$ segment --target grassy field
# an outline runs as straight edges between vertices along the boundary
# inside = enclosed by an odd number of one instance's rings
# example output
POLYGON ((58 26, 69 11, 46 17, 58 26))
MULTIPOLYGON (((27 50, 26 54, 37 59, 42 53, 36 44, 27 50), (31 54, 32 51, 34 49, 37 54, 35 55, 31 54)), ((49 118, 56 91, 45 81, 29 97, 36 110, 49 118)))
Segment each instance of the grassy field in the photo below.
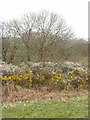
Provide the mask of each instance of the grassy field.
POLYGON ((3 102, 2 105, 2 116, 5 118, 84 118, 88 117, 88 99, 87 95, 85 95, 81 97, 73 97, 66 100, 64 99, 60 100, 56 99, 47 99, 45 100, 41 99, 32 101, 20 102, 22 101, 12 102, 3 102))

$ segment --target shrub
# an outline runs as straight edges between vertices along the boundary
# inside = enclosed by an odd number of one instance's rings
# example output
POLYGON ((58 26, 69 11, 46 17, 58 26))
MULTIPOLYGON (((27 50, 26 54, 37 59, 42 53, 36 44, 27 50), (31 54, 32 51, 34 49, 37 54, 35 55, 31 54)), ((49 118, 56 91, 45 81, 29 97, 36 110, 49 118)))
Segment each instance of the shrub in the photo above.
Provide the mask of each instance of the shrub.
POLYGON ((66 80, 67 84, 67 88, 73 89, 74 88, 80 89, 81 88, 87 88, 88 86, 88 76, 89 74, 85 71, 77 69, 76 69, 72 70, 72 71, 68 73, 66 80))
POLYGON ((62 74, 60 73, 57 74, 52 77, 54 78, 51 78, 52 83, 51 81, 51 83, 54 89, 54 85, 55 87, 56 88, 60 90, 64 89, 66 86, 65 80, 62 74))
POLYGON ((45 68, 40 69, 36 69, 32 71, 29 70, 31 69, 27 66, 20 67, 14 66, 10 64, 11 65, 6 64, 3 66, 3 71, 2 69, 3 74, 2 81, 2 85, 8 84, 12 84, 13 86, 17 85, 21 85, 20 86, 29 88, 32 87, 37 87, 35 86, 42 88, 44 86, 48 87, 48 88, 61 90, 74 89, 88 88, 88 79, 90 76, 90 74, 87 73, 87 71, 80 69, 72 69, 72 70, 67 72, 67 73, 60 72, 56 73, 56 74, 50 71, 45 69, 45 68), (6 68, 5 66, 6 65, 6 68))

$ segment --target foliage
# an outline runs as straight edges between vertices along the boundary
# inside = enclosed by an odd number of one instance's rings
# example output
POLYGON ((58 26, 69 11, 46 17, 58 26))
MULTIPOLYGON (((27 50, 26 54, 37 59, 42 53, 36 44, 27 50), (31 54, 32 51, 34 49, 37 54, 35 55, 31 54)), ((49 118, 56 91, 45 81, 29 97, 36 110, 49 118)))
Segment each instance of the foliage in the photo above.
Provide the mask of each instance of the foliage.
POLYGON ((66 73, 60 73, 60 72, 55 74, 55 73, 50 72, 46 70, 42 69, 37 72, 34 72, 30 71, 30 69, 26 67, 22 67, 24 68, 19 68, 19 70, 23 71, 25 71, 20 73, 22 74, 18 73, 20 74, 15 74, 11 75, 13 74, 6 75, 2 77, 2 84, 4 85, 8 83, 13 85, 16 86, 14 85, 19 85, 23 87, 34 87, 39 85, 40 87, 47 86, 48 86, 48 88, 63 90, 63 89, 65 90, 72 89, 76 89, 87 88, 88 86, 88 77, 90 77, 90 75, 85 71, 77 69, 72 70, 72 71, 65 74, 66 73))
POLYGON ((25 68, 20 69, 25 71, 24 74, 18 75, 20 74, 16 74, 2 77, 2 84, 6 84, 7 83, 15 85, 19 85, 28 87, 32 86, 32 83, 33 73, 29 72, 29 69, 24 67, 25 68))
POLYGON ((68 73, 66 80, 67 78, 67 84, 68 84, 66 89, 69 88, 71 89, 76 88, 78 89, 83 88, 87 88, 88 86, 88 82, 89 74, 87 72, 80 70, 76 69, 75 68, 72 72, 68 73))

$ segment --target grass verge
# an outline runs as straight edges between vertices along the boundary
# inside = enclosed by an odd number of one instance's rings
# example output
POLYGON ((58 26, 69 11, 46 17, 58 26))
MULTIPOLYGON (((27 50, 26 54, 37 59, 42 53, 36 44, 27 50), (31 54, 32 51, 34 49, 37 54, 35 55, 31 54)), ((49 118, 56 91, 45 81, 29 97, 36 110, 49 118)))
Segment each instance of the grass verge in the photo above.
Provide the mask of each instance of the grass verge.
POLYGON ((45 100, 41 99, 32 101, 27 101, 23 102, 19 101, 15 102, 3 102, 2 105, 2 116, 5 118, 84 118, 88 117, 88 97, 89 96, 85 95, 81 97, 73 97, 66 100, 67 99, 60 99, 62 100, 54 99, 43 99, 45 100))

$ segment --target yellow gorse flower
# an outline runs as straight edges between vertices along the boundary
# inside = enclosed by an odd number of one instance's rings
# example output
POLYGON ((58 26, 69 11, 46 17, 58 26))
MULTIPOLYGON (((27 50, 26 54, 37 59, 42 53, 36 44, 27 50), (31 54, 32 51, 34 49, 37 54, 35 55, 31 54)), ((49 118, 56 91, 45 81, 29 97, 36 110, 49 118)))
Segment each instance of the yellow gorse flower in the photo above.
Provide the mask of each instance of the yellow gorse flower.
POLYGON ((59 73, 57 74, 52 78, 51 79, 53 82, 57 82, 65 79, 63 78, 61 73, 59 73))
POLYGON ((2 80, 8 80, 8 78, 9 77, 6 76, 2 77, 2 80))
POLYGON ((20 69, 23 70, 27 72, 30 70, 26 67, 24 67, 20 69))
POLYGON ((73 73, 69 73, 68 78, 75 78, 75 75, 73 73))

